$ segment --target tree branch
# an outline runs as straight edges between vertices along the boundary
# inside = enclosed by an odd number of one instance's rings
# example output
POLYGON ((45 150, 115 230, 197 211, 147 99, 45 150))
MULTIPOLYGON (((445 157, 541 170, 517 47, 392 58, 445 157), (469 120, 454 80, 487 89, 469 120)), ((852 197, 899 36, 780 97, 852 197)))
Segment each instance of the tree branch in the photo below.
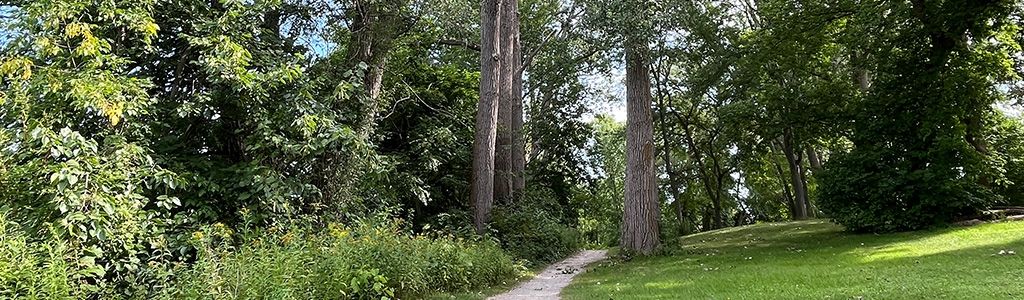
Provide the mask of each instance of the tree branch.
POLYGON ((478 44, 471 43, 467 40, 442 39, 437 41, 436 44, 450 46, 462 47, 472 51, 480 52, 480 45, 478 44))

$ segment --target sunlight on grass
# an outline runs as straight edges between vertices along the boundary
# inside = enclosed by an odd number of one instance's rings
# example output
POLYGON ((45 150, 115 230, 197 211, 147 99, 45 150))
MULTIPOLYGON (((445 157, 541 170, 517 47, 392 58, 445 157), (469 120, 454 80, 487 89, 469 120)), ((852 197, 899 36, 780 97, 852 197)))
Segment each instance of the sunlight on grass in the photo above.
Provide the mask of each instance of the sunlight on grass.
POLYGON ((580 276, 562 293, 565 299, 886 299, 1024 299, 1024 285, 1019 284, 1024 278, 1024 255, 998 255, 999 250, 1024 251, 1024 222, 987 224, 966 228, 953 228, 930 231, 881 235, 844 233, 839 226, 820 220, 771 224, 759 224, 692 235, 681 239, 681 244, 667 250, 673 255, 607 262, 580 276))
POLYGON ((683 284, 679 282, 657 282, 653 283, 648 283, 644 285, 645 287, 652 288, 676 288, 685 286, 690 284, 683 284))
POLYGON ((862 261, 867 262, 880 261, 903 258, 912 258, 963 250, 973 248, 993 248, 993 254, 998 252, 998 245, 1020 243, 1024 236, 1020 234, 1011 234, 1004 231, 1018 229, 1018 224, 1008 223, 990 225, 986 227, 975 227, 951 231, 929 236, 924 236, 918 239, 894 243, 875 249, 858 249, 853 252, 864 256, 862 261))

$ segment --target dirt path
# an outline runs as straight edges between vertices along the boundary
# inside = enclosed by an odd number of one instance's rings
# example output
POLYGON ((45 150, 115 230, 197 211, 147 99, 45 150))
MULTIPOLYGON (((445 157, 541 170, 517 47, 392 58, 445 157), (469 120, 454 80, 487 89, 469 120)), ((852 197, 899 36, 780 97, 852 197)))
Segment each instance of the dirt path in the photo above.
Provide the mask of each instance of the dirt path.
POLYGON ((585 250, 569 258, 549 266, 529 281, 521 284, 509 291, 499 295, 487 299, 492 300, 531 299, 560 299, 559 295, 563 288, 567 286, 577 274, 581 273, 588 264, 604 259, 607 253, 607 250, 585 250))

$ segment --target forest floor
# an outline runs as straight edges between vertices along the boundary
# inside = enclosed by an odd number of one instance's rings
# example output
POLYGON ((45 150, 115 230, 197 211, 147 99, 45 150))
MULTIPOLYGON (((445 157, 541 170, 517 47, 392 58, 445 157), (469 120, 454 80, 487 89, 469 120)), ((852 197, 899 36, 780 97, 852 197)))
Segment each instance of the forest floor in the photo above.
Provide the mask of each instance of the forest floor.
POLYGON ((895 234, 853 234, 842 231, 842 227, 820 220, 763 224, 732 228, 686 236, 675 243, 666 243, 666 255, 624 261, 615 259, 601 263, 576 279, 561 295, 567 299, 1024 299, 1024 230, 1024 222, 1008 222, 895 234))

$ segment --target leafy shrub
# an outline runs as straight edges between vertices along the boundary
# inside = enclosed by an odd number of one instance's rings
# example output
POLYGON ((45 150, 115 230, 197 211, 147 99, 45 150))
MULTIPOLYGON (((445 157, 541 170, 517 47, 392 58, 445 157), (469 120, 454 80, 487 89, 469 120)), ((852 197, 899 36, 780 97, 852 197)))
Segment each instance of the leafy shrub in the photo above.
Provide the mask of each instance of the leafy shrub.
POLYGON ((221 298, 324 299, 367 299, 410 298, 438 292, 454 292, 497 285, 518 277, 524 269, 491 241, 473 241, 445 236, 408 235, 402 232, 396 222, 366 222, 350 227, 332 225, 325 231, 298 229, 257 233, 236 247, 230 242, 234 234, 222 227, 215 226, 196 233, 194 238, 200 251, 200 256, 194 267, 182 277, 176 290, 168 294, 175 298, 221 298))
POLYGON ((105 294, 126 294, 135 286, 156 285, 168 279, 157 277, 156 269, 169 267, 171 260, 166 228, 175 221, 168 216, 169 211, 179 203, 179 199, 158 193, 157 189, 168 191, 181 184, 181 179, 157 165, 144 148, 115 137, 109 137, 100 142, 67 128, 55 132, 43 127, 35 127, 19 141, 21 151, 10 158, 18 163, 9 165, 6 178, 0 178, 0 184, 13 193, 0 193, 0 204, 9 205, 11 219, 20 223, 30 240, 53 240, 66 247, 62 254, 73 277, 86 293, 98 298, 105 294))
POLYGON ((498 240, 502 241, 504 248, 518 258, 526 260, 532 265, 539 265, 559 260, 577 251, 581 247, 580 236, 577 230, 565 225, 557 213, 545 208, 539 200, 528 198, 518 204, 497 208, 493 213, 493 219, 490 225, 498 240))
POLYGON ((936 163, 912 172, 906 161, 891 156, 891 151, 857 151, 837 157, 827 168, 821 179, 821 197, 818 202, 823 212, 852 231, 863 232, 882 232, 923 229, 975 215, 980 210, 992 203, 994 196, 985 188, 978 184, 979 179, 977 170, 964 170, 936 163))
POLYGON ((18 228, 18 224, 8 222, 5 216, 0 213, 0 298, 5 299, 16 298, 39 299, 72 299, 78 292, 72 282, 72 273, 63 260, 64 248, 62 244, 54 242, 30 243, 18 228))

